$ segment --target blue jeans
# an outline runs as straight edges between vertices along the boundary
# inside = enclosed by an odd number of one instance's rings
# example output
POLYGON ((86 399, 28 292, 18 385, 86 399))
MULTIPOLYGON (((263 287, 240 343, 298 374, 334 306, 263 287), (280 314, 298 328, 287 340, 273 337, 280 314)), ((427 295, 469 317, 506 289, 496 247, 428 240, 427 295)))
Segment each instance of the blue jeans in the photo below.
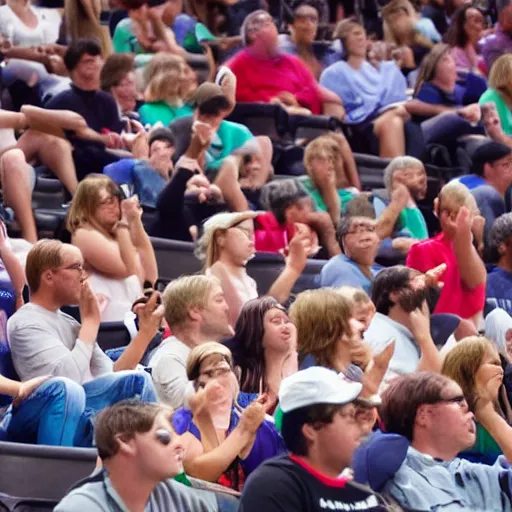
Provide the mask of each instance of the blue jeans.
POLYGON ((422 122, 421 126, 424 138, 426 144, 440 144, 447 147, 454 146, 458 138, 466 135, 477 134, 485 134, 482 125, 472 126, 469 122, 453 112, 445 112, 422 122))
POLYGON ((56 377, 43 383, 17 407, 10 406, 0 425, 0 438, 8 441, 50 445, 73 446, 76 429, 81 419, 86 402, 84 389, 78 384, 66 378, 56 377))
POLYGON ((120 401, 127 399, 137 399, 144 402, 157 402, 157 397, 151 376, 147 372, 131 371, 123 371, 102 375, 82 385, 85 392, 85 410, 80 421, 76 432, 75 441, 75 446, 90 447, 93 445, 93 434, 94 430, 93 425, 94 416, 103 409, 120 401))

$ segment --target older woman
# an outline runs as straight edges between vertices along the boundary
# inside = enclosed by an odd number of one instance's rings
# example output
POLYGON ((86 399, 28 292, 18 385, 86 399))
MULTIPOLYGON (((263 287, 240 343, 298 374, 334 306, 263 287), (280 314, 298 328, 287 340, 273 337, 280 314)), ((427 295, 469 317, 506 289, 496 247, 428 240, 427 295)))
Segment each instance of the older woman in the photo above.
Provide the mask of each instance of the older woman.
POLYGON ((282 379, 296 371, 298 367, 297 354, 297 332, 284 307, 274 297, 262 297, 247 302, 242 309, 235 327, 235 335, 229 343, 232 350, 236 366, 240 371, 240 384, 242 392, 255 393, 264 392, 276 399, 282 379))
MULTIPOLYGON (((496 349, 485 337, 468 337, 458 342, 452 350, 446 355, 441 372, 455 381, 460 385, 470 410, 475 413, 477 404, 480 399, 486 400, 491 398, 500 414, 506 419, 509 425, 512 421, 512 409, 502 382, 504 373, 499 355, 496 349)), ((466 455, 470 460, 492 464, 501 453, 501 449, 482 424, 477 424, 477 439, 475 445, 466 455)))
POLYGON ((466 73, 471 72, 481 74, 479 67, 480 59, 478 53, 478 42, 483 35, 484 29, 484 18, 482 13, 470 4, 468 4, 457 10, 453 18, 451 26, 447 34, 446 40, 452 47, 451 54, 455 61, 458 70, 466 73))
POLYGON ((142 295, 142 284, 147 281, 154 283, 157 277, 157 268, 155 255, 150 241, 144 229, 141 219, 142 212, 136 196, 123 200, 118 186, 107 176, 92 174, 82 181, 78 187, 69 211, 67 225, 72 237, 72 243, 80 249, 83 255, 91 286, 95 294, 99 295, 102 321, 123 321, 125 313, 131 310, 132 303, 142 295))
POLYGON ((346 111, 345 121, 355 134, 348 140, 355 151, 365 146, 367 153, 369 149, 381 156, 390 158, 405 154, 404 122, 407 117, 406 111, 395 103, 406 101, 406 81, 394 61, 383 61, 377 69, 367 61, 367 51, 368 43, 365 30, 359 23, 346 19, 341 24, 338 32, 346 54, 346 60, 335 63, 324 71, 320 78, 320 84, 337 94, 343 103, 346 111))
POLYGON ((215 342, 208 342, 195 347, 189 355, 187 363, 187 377, 193 383, 195 394, 189 398, 189 407, 177 410, 173 417, 173 425, 177 433, 181 435, 184 448, 184 469, 188 475, 212 482, 217 482, 240 491, 246 478, 262 462, 285 451, 284 444, 273 423, 265 419, 265 407, 268 401, 265 396, 251 396, 239 392, 238 382, 233 370, 231 352, 224 346, 215 342))
POLYGON ((486 126, 489 135, 494 139, 512 146, 512 55, 508 54, 504 54, 495 61, 490 71, 489 78, 489 89, 480 97, 479 104, 494 103, 499 119, 499 123, 491 126, 486 126))

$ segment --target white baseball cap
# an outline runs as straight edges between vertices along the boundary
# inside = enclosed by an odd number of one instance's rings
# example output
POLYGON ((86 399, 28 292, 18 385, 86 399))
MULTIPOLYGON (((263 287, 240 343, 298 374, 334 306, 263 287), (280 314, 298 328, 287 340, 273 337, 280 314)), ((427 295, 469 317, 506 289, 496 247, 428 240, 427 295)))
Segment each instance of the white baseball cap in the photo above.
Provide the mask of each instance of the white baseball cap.
POLYGON ((347 404, 355 400, 361 392, 362 388, 362 384, 348 380, 343 374, 338 374, 334 371, 323 367, 313 366, 293 374, 282 381, 279 392, 279 404, 284 414, 285 413, 301 408, 317 404, 337 404, 342 405, 347 404))

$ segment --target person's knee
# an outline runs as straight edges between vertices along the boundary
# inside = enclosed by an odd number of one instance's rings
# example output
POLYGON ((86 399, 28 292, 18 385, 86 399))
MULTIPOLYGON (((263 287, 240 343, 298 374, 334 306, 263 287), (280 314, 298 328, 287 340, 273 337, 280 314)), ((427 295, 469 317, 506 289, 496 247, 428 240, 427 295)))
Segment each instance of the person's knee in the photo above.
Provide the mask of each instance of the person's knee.
POLYGON ((126 371, 118 372, 115 374, 118 378, 118 384, 122 391, 119 400, 132 398, 141 399, 147 401, 156 401, 156 393, 151 375, 145 371, 138 371, 128 370, 126 371))
POLYGON ((62 398, 75 403, 78 405, 82 404, 82 408, 85 407, 85 392, 82 386, 68 378, 62 377, 53 377, 42 384, 40 388, 42 392, 49 394, 56 398, 62 398))
POLYGON ((24 171, 26 164, 24 153, 19 149, 15 148, 8 151, 0 157, 0 167, 6 171, 8 170, 11 172, 17 172, 24 171))

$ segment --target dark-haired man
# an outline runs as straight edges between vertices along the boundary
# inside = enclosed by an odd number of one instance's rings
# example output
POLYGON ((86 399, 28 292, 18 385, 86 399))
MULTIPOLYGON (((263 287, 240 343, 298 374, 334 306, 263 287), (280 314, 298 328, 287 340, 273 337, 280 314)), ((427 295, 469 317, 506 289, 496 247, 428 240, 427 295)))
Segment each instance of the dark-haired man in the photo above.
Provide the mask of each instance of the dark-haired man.
POLYGON ((512 457, 512 429, 507 422, 495 409, 494 404, 502 378, 499 359, 490 365, 497 364, 499 369, 478 398, 474 412, 470 411, 461 387, 447 376, 428 372, 419 372, 401 377, 392 382, 382 395, 382 402, 379 413, 386 430, 386 434, 376 433, 354 454, 353 465, 356 481, 367 483, 375 490, 389 494, 408 510, 420 512, 493 511, 512 511, 512 475, 508 461, 501 458, 492 466, 460 459, 456 455, 474 445, 476 438, 475 418, 494 438, 509 461, 512 457))
POLYGON ((411 373, 419 369, 436 371, 440 370, 441 363, 439 354, 431 335, 430 322, 430 315, 427 304, 428 290, 425 275, 415 270, 402 266, 394 266, 383 270, 374 278, 371 298, 377 311, 364 337, 372 347, 374 353, 380 353, 389 341, 395 339, 395 349, 385 378, 386 382, 397 375, 411 373))
POLYGON ((279 393, 279 402, 283 413, 281 433, 289 451, 289 455, 279 457, 265 462, 252 473, 244 487, 239 510, 243 512, 289 512, 319 512, 327 510, 363 510, 368 511, 401 510, 398 508, 391 508, 390 503, 381 496, 373 493, 367 488, 354 483, 348 476, 342 476, 342 472, 350 466, 353 453, 359 444, 362 434, 356 411, 356 401, 362 389, 362 385, 348 380, 331 370, 320 367, 310 367, 288 377, 282 381, 279 393))
POLYGON ((79 483, 60 503, 55 509, 56 512, 86 511, 91 512, 112 512, 131 511, 162 512, 166 511, 189 512, 194 511, 215 512, 219 510, 231 510, 232 505, 222 509, 220 500, 227 503, 230 498, 221 496, 217 498, 214 493, 188 487, 172 479, 182 473, 183 447, 171 424, 172 410, 158 405, 133 401, 124 401, 106 409, 98 416, 95 427, 95 438, 98 452, 103 464, 103 468, 79 483))
POLYGON ((109 94, 100 90, 100 74, 103 63, 100 44, 94 40, 81 39, 71 43, 68 48, 64 57, 64 62, 72 80, 70 88, 53 97, 44 107, 55 110, 69 110, 80 114, 84 119, 89 129, 86 133, 68 133, 68 137, 74 148, 73 155, 78 179, 83 179, 88 173, 102 173, 104 166, 118 160, 118 157, 106 151, 106 148, 120 148, 123 144, 119 134, 124 127, 124 123, 120 119, 117 105, 113 97, 109 94))

